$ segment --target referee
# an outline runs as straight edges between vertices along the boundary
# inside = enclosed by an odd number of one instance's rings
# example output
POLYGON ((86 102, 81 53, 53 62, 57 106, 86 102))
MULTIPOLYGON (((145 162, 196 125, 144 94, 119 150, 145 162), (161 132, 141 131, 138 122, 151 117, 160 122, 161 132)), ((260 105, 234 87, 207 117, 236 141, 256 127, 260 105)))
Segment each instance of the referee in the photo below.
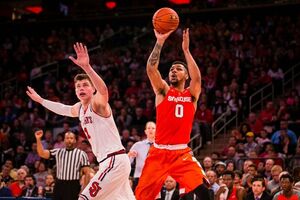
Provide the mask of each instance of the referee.
POLYGON ((43 133, 42 129, 35 132, 37 144, 37 151, 40 157, 47 159, 51 156, 55 157, 56 161, 56 180, 54 188, 54 195, 53 200, 73 200, 77 199, 81 189, 80 182, 80 173, 82 173, 85 177, 83 188, 86 186, 91 176, 87 154, 83 151, 75 147, 76 143, 76 137, 74 133, 70 132, 66 132, 64 138, 65 148, 58 148, 50 150, 45 150, 42 145, 41 140, 43 133))

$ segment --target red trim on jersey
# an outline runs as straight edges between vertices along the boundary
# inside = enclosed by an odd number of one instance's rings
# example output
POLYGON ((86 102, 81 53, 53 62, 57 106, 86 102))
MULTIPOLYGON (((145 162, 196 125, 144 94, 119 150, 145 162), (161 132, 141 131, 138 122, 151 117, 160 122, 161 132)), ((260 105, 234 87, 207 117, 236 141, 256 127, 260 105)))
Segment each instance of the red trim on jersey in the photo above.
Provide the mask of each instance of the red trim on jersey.
POLYGON ((114 162, 115 158, 115 156, 112 156, 108 167, 101 173, 98 179, 98 180, 102 181, 106 175, 113 167, 114 162))

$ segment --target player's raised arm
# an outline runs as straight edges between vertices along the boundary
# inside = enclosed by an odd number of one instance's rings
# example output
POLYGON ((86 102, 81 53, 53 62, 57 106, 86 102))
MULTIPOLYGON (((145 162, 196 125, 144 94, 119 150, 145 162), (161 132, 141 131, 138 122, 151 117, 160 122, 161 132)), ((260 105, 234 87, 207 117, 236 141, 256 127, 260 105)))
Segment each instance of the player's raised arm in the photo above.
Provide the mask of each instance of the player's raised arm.
POLYGON ((41 97, 34 89, 28 86, 27 85, 27 89, 26 94, 34 101, 42 105, 49 110, 57 114, 65 116, 73 117, 77 117, 78 115, 79 105, 78 103, 72 106, 63 104, 62 103, 50 101, 41 97))
POLYGON ((158 69, 159 61, 162 48, 165 41, 172 32, 172 31, 169 32, 164 34, 158 33, 154 28, 155 35, 157 39, 156 43, 153 50, 148 59, 147 64, 147 74, 150 80, 152 86, 155 93, 156 94, 162 93, 166 90, 168 86, 166 82, 162 79, 161 75, 158 69))
POLYGON ((74 45, 74 49, 76 53, 77 58, 75 59, 74 57, 70 56, 69 58, 77 65, 82 68, 89 77, 91 80, 94 86, 97 91, 93 98, 92 99, 92 103, 93 109, 97 111, 100 114, 106 116, 110 114, 110 111, 108 103, 108 98, 109 98, 108 94, 108 90, 106 85, 102 78, 97 74, 91 66, 89 62, 89 57, 87 47, 81 43, 77 43, 75 44, 74 45))
POLYGON ((195 99, 195 101, 197 101, 201 92, 201 74, 199 69, 195 61, 190 52, 189 47, 190 42, 189 33, 189 29, 185 29, 184 31, 183 29, 183 38, 182 47, 187 64, 188 68, 189 75, 191 79, 190 84, 190 91, 191 93, 195 99))

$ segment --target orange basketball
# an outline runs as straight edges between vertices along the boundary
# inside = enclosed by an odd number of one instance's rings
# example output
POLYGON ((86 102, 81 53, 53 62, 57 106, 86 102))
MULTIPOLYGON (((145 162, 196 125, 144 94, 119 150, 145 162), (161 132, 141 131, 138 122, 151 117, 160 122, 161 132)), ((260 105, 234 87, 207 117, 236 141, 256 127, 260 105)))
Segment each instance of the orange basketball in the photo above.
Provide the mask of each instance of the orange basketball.
POLYGON ((179 17, 177 13, 173 9, 166 7, 165 7, 156 11, 154 15, 153 14, 152 22, 155 30, 163 34, 172 30, 176 30, 179 24, 179 17))

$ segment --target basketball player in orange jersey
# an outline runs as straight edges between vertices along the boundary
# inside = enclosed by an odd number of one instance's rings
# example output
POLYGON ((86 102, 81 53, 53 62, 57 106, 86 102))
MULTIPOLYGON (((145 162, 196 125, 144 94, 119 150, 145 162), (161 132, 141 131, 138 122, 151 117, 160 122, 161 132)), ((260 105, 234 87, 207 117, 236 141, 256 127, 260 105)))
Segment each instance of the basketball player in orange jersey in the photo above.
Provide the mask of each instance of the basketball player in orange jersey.
POLYGON ((79 196, 79 200, 134 200, 135 198, 129 183, 129 175, 131 170, 130 161, 121 142, 119 133, 113 118, 111 109, 108 103, 108 91, 106 85, 99 75, 94 70, 90 65, 88 52, 86 46, 81 43, 77 43, 73 46, 78 58, 69 57, 73 62, 84 70, 86 74, 78 74, 74 79, 76 96, 80 101, 74 105, 70 106, 44 99, 37 94, 33 88, 29 87, 26 93, 33 100, 39 103, 56 114, 72 117, 79 117, 82 127, 92 147, 92 150, 99 163, 99 169, 79 196))
POLYGON ((147 63, 147 72, 154 91, 156 95, 156 134, 154 146, 150 150, 135 193, 137 200, 151 200, 155 199, 168 175, 172 176, 179 184, 182 192, 187 193, 194 190, 195 194, 201 199, 205 200, 210 199, 209 191, 204 183, 208 182, 204 171, 199 163, 191 154, 191 150, 187 145, 190 139, 190 135, 195 111, 196 111, 197 103, 201 90, 201 76, 200 71, 189 50, 189 29, 183 30, 183 38, 182 47, 187 64, 177 61, 172 64, 169 73, 170 86, 162 78, 158 70, 159 61, 161 50, 165 41, 172 32, 161 34, 154 30, 157 41, 147 63), (189 78, 189 74, 191 79, 189 88, 185 88, 185 83, 189 78))

